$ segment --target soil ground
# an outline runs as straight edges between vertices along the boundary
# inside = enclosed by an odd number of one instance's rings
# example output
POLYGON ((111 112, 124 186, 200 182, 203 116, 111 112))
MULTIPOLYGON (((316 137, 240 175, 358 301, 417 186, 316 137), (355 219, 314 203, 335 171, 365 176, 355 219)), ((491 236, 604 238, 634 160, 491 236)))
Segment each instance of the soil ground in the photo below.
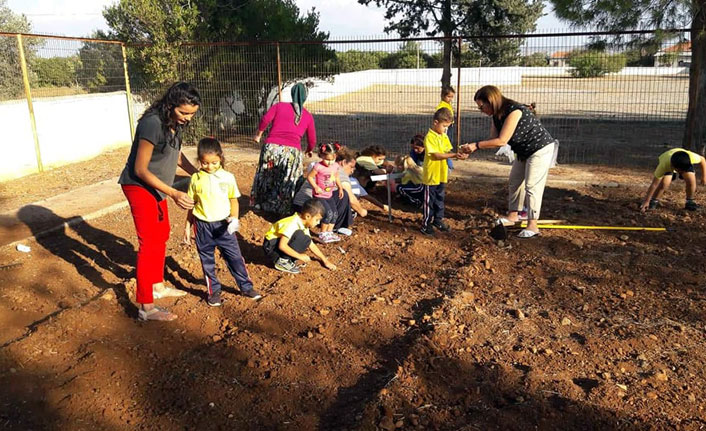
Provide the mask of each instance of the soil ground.
MULTIPOLYGON (((205 287, 195 249, 180 243, 184 213, 170 204, 172 231, 165 274, 168 283, 189 293, 185 298, 158 301, 180 316, 174 323, 143 323, 135 321, 134 288, 135 232, 127 208, 30 242, 29 255, 4 246, 0 252, 0 429, 17 430, 231 429, 242 430, 527 430, 621 430, 702 429, 706 424, 703 400, 706 396, 706 322, 703 255, 706 250, 705 212, 685 213, 680 181, 667 195, 664 208, 644 215, 636 211, 642 190, 622 185, 644 182, 644 173, 605 169, 583 173, 584 178, 600 177, 618 184, 553 183, 545 193, 543 218, 564 219, 579 225, 668 226, 670 232, 631 232, 588 230, 544 230, 538 239, 495 242, 486 232, 505 205, 505 184, 456 177, 449 185, 446 216, 454 231, 431 238, 418 234, 419 213, 397 202, 393 223, 372 208, 368 218, 357 218, 354 237, 322 248, 340 267, 332 273, 313 261, 297 276, 280 273, 270 267, 259 246, 270 221, 246 207, 254 162, 231 164, 243 194, 240 242, 253 282, 267 296, 257 304, 240 296, 222 261, 218 264, 227 302, 219 309, 205 306, 205 287)), ((96 160, 2 184, 4 211, 77 187, 65 178, 109 179, 119 171, 126 154, 119 151, 96 160)), ((581 168, 562 166, 552 171, 553 178, 581 178, 581 168)))

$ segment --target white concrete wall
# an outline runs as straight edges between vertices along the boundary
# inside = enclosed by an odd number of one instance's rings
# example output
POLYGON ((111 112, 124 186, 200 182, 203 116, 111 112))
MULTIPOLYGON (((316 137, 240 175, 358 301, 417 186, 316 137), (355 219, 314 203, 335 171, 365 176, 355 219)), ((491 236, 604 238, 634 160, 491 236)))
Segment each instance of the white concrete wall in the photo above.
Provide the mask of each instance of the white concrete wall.
MULTIPOLYGON (((108 149, 130 144, 131 139, 125 91, 105 94, 91 94, 33 99, 40 151, 43 165, 47 168, 73 162, 89 159, 108 149)), ((0 181, 18 177, 37 172, 37 164, 27 104, 25 100, 0 102, 0 118, 2 118, 4 139, 0 141, 0 154, 5 154, 5 162, 0 164, 0 181)))

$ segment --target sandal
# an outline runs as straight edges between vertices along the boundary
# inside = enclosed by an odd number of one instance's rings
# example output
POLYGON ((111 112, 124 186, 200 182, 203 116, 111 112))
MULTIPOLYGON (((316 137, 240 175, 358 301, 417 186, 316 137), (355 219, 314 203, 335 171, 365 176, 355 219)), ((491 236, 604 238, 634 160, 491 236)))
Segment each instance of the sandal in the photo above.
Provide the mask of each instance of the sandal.
POLYGON ((171 287, 166 287, 159 289, 153 288, 153 299, 160 299, 170 297, 182 297, 187 295, 186 291, 182 291, 171 287))
POLYGON ((161 307, 155 306, 149 310, 145 310, 140 308, 138 312, 138 320, 143 321, 147 321, 151 320, 156 321, 171 321, 176 319, 178 316, 161 307))
POLYGON ((527 229, 522 229, 517 236, 519 238, 523 238, 528 239, 526 238, 531 238, 541 235, 537 232, 527 229))

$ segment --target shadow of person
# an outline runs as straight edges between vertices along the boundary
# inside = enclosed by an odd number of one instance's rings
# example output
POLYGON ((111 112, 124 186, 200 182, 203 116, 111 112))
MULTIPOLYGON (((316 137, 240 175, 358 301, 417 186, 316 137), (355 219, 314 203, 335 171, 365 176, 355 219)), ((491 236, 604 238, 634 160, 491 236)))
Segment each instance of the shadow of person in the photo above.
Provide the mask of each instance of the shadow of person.
POLYGON ((112 272, 117 277, 123 279, 129 278, 132 273, 123 266, 130 265, 127 261, 135 252, 132 246, 127 241, 110 233, 91 226, 79 217, 64 218, 56 214, 50 209, 36 205, 26 205, 18 211, 17 216, 32 232, 39 244, 53 254, 74 266, 78 272, 96 288, 96 294, 111 288, 128 315, 136 315, 137 309, 132 303, 122 283, 111 283, 104 278, 101 270, 112 272), (84 241, 82 242, 67 235, 67 228, 73 231, 84 241))

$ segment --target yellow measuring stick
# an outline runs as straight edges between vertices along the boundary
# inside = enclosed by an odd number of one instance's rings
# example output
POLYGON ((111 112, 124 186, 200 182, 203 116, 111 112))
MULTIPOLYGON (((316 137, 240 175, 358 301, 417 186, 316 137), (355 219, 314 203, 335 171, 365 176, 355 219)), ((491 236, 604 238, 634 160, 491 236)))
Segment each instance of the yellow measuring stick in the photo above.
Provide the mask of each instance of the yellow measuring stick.
MULTIPOLYGON (((614 230, 637 231, 666 231, 667 229, 663 227, 642 227, 620 226, 602 226, 580 225, 569 225, 547 224, 538 224, 538 228, 545 229, 570 229, 605 230, 614 230)), ((523 226, 527 226, 524 223, 523 226)))

